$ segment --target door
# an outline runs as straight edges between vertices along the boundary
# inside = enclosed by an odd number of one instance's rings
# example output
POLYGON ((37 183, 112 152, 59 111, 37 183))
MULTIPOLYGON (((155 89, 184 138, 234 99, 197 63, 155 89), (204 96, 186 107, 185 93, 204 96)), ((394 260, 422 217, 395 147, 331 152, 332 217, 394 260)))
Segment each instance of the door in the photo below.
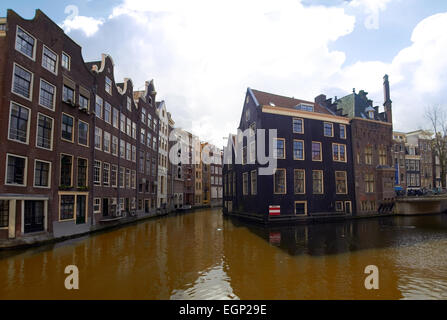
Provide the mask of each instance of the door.
POLYGON ((102 201, 102 203, 103 209, 102 207, 103 216, 108 216, 109 214, 109 200, 108 198, 104 198, 102 201))
POLYGON ((78 195, 77 198, 76 220, 76 224, 82 224, 86 223, 86 196, 84 195, 78 195))
POLYGON ((44 231, 44 201, 31 201, 27 200, 25 201, 24 224, 24 232, 26 233, 44 231))

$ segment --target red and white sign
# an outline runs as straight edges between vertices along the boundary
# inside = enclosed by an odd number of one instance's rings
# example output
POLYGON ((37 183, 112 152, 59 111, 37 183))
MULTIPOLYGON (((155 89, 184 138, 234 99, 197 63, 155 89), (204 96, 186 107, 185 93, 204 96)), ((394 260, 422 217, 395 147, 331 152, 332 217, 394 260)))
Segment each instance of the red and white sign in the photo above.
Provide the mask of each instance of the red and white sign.
POLYGON ((278 205, 270 205, 269 208, 269 215, 272 216, 280 215, 280 206, 278 205))

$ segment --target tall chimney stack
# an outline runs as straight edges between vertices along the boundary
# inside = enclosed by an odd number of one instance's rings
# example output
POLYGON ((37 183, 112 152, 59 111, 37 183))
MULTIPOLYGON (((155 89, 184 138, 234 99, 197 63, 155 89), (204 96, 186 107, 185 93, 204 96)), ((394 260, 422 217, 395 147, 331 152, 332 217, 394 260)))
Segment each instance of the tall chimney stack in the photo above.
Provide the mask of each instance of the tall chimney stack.
POLYGON ((386 116, 387 123, 388 122, 392 124, 392 102, 390 98, 390 89, 388 75, 385 74, 384 79, 383 85, 384 95, 384 109, 386 116))

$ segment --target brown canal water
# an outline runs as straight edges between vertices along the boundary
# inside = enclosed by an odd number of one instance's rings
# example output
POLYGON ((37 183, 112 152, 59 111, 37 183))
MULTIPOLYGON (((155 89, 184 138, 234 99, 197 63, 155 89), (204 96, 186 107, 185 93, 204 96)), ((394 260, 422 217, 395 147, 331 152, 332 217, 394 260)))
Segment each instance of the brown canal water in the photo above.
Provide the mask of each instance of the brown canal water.
POLYGON ((0 299, 422 299, 447 299, 447 215, 363 219, 340 223, 268 228, 249 224, 230 218, 223 217, 220 209, 208 209, 143 222, 100 234, 27 250, 0 252, 0 299), (379 269, 379 290, 366 290, 364 286, 366 275, 363 270, 369 265, 376 265, 379 269), (68 265, 76 265, 79 270, 79 290, 66 290, 64 269, 68 265))

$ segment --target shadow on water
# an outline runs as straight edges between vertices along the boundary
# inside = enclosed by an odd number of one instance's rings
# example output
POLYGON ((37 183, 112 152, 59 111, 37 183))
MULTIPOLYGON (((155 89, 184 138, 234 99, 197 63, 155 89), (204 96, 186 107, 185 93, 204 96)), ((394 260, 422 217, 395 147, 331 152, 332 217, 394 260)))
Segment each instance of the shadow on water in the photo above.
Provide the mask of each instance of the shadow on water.
POLYGON ((404 217, 386 217, 350 220, 344 222, 316 223, 304 225, 278 226, 265 226, 245 222, 233 217, 224 217, 230 220, 234 226, 246 228, 272 245, 278 247, 292 256, 305 255, 316 256, 331 255, 370 249, 378 249, 394 247, 401 247, 413 245, 426 241, 447 239, 447 214, 404 217))

